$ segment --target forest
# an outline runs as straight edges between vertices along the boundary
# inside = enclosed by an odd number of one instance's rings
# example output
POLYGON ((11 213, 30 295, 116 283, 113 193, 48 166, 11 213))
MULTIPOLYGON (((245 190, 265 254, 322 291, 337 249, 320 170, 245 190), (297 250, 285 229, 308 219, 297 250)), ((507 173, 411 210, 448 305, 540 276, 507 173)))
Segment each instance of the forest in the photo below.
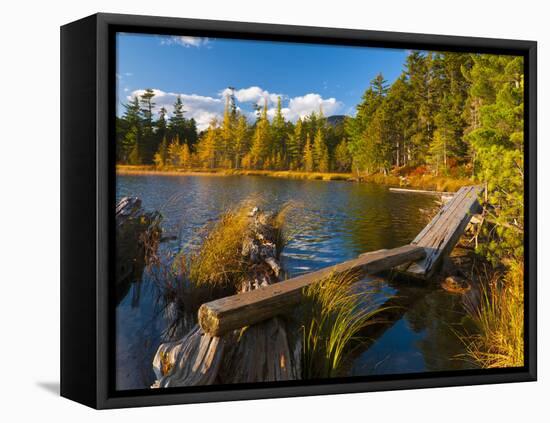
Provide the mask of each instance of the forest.
POLYGON ((390 86, 381 74, 371 81, 356 109, 356 115, 325 117, 320 109, 293 123, 284 119, 280 98, 273 118, 268 120, 267 103, 256 106, 256 119, 252 122, 236 107, 234 95, 227 95, 223 119, 212 121, 208 129, 199 133, 194 120, 185 117, 185 106, 178 97, 171 115, 162 107, 155 118, 154 92, 150 89, 126 103, 124 116, 117 118, 117 163, 134 165, 154 165, 158 169, 181 168, 292 170, 311 172, 354 172, 358 174, 388 173, 397 168, 421 174, 428 173, 455 176, 473 176, 483 168, 484 152, 494 147, 500 152, 523 153, 523 65, 521 57, 451 53, 433 53, 411 52, 407 58, 402 75, 390 86))

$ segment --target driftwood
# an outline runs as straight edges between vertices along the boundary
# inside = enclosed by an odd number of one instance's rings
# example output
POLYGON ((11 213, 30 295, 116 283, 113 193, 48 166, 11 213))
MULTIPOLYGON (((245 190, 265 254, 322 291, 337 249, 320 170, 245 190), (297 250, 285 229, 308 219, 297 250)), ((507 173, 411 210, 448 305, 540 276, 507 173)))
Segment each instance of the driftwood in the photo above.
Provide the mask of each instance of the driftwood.
POLYGON ((149 258, 155 255, 161 235, 160 222, 161 218, 159 212, 145 212, 141 207, 141 200, 136 197, 125 197, 120 200, 115 209, 116 227, 116 296, 117 302, 121 301, 129 290, 131 284, 140 280, 145 266, 149 258))
MULTIPOLYGON (((217 383, 236 383, 293 380, 298 378, 298 365, 289 345, 285 321, 279 318, 273 318, 259 324, 248 327, 242 330, 230 332, 222 336, 215 336, 205 333, 199 325, 195 325, 191 331, 178 341, 161 344, 153 360, 153 368, 157 378, 152 388, 183 386, 193 386, 217 383)), ((276 283, 281 270, 275 243, 275 231, 271 224, 271 215, 259 212, 256 207, 250 214, 250 230, 243 240, 241 253, 248 263, 249 271, 239 290, 239 295, 276 283)))
POLYGON ((408 245, 389 250, 381 250, 363 254, 357 258, 272 285, 263 287, 243 294, 222 298, 202 305, 199 310, 199 324, 205 332, 214 335, 221 335, 229 331, 260 322, 286 312, 300 303, 304 288, 334 273, 340 273, 353 270, 368 274, 377 273, 425 257, 425 252, 422 247, 408 245))
POLYGON ((197 324, 185 337, 178 341, 161 344, 153 360, 153 367, 157 380, 152 388, 166 387, 206 385, 215 383, 224 352, 224 340, 219 337, 212 337, 203 333, 197 324))

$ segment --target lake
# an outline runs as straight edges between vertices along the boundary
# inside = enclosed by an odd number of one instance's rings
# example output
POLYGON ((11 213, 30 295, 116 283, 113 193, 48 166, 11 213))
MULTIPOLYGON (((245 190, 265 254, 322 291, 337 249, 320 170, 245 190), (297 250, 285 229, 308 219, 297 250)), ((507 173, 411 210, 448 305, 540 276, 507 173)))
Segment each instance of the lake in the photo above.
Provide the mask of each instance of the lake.
MULTIPOLYGON (((142 199, 142 207, 148 211, 159 210, 163 216, 163 235, 172 237, 170 241, 163 243, 161 248, 175 252, 181 249, 188 251, 197 245, 198 231, 228 208, 246 199, 261 198, 266 209, 277 208, 289 201, 297 202, 299 214, 289 216, 289 226, 297 231, 282 253, 282 263, 289 278, 353 258, 364 252, 408 244, 428 222, 431 214, 438 206, 434 197, 428 195, 395 193, 380 185, 338 181, 297 180, 254 176, 217 176, 117 175, 117 200, 125 196, 136 196, 142 199)), ((393 280, 386 283, 385 295, 408 297, 410 301, 393 323, 361 349, 356 350, 346 370, 349 375, 395 374, 468 368, 469 364, 458 357, 465 350, 453 327, 460 325, 464 317, 459 297, 441 289, 404 281, 393 280)), ((142 282, 133 285, 116 309, 116 389, 136 389, 149 387, 153 382, 152 360, 166 327, 156 286, 145 273, 142 282)))

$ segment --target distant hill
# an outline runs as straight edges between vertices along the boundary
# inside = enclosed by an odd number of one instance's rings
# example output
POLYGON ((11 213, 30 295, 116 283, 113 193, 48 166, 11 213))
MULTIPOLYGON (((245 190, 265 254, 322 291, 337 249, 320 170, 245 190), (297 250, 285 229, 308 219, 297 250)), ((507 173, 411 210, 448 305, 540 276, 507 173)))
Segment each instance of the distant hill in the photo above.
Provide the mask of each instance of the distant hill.
POLYGON ((327 123, 332 126, 337 126, 343 124, 344 121, 346 116, 344 115, 333 115, 326 118, 327 123))

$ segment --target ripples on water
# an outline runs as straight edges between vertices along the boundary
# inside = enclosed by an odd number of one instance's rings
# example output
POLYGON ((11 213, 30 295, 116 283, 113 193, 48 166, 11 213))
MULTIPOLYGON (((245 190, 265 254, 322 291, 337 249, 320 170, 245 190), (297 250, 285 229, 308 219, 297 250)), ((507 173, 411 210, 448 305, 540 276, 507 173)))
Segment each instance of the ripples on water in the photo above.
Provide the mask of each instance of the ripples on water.
MULTIPOLYGON (((125 196, 138 196, 146 210, 160 210, 163 215, 164 235, 175 235, 177 239, 163 244, 162 248, 174 252, 192 249, 199 241, 198 233, 204 225, 215 220, 226 210, 249 198, 262 198, 266 209, 277 209, 288 201, 296 202, 299 206, 296 212, 289 215, 288 223, 291 231, 295 230, 296 234, 283 251, 282 262, 288 276, 294 276, 354 258, 363 252, 396 247, 410 242, 429 220, 420 210, 436 207, 432 196, 393 193, 381 186, 358 183, 283 179, 263 177, 209 176, 118 175, 117 180, 117 200, 125 196)), ((144 388, 152 383, 151 359, 160 341, 165 324, 155 300, 155 289, 145 276, 141 284, 133 286, 127 296, 117 308, 117 389, 144 388), (139 288, 140 301, 137 306, 131 302, 139 288)), ((370 348, 356 358, 350 374, 396 373, 427 370, 429 364, 419 342, 428 336, 428 328, 417 330, 408 323, 406 314, 370 348)), ((448 294, 444 294, 435 302, 445 310, 450 299, 448 294)), ((433 322, 424 322, 424 326, 433 326, 433 322)))

